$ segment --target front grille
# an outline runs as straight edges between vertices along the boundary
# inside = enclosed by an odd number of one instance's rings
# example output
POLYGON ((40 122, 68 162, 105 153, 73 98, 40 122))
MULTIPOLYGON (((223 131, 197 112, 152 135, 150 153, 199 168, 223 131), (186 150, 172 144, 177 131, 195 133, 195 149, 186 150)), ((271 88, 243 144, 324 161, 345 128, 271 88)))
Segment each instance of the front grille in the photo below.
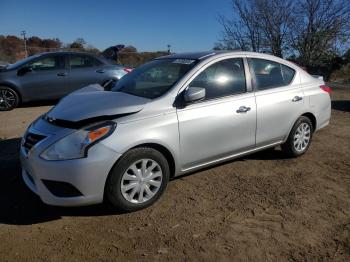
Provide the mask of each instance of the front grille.
POLYGON ((45 136, 32 133, 27 133, 29 134, 26 134, 23 145, 24 148, 28 151, 36 144, 45 138, 47 137, 45 136))

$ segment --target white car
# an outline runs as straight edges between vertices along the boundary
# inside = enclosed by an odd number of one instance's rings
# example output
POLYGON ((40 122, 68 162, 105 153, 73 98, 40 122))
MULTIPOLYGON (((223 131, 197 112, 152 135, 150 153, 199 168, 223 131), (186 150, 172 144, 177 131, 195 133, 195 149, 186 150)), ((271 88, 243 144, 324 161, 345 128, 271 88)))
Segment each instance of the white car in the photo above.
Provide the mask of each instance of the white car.
POLYGON ((47 204, 69 206, 99 203, 106 199, 119 208, 131 211, 149 206, 159 198, 171 178, 246 154, 281 145, 287 155, 295 157, 304 154, 310 146, 313 133, 329 123, 331 108, 329 89, 322 80, 313 77, 293 63, 270 55, 246 52, 203 52, 199 53, 179 54, 159 58, 143 65, 120 79, 109 92, 98 85, 89 86, 73 93, 61 100, 59 104, 32 124, 23 137, 20 155, 24 182, 47 204))

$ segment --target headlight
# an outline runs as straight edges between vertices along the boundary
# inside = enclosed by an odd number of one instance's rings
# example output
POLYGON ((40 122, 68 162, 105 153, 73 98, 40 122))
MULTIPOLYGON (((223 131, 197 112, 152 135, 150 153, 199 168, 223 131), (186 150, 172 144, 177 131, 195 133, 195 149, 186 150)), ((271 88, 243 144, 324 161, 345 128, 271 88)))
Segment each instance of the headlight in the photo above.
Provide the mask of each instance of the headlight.
POLYGON ((82 158, 87 156, 87 152, 89 148, 96 143, 109 136, 114 130, 117 125, 113 122, 107 122, 98 125, 77 131, 61 139, 49 147, 40 155, 43 159, 48 160, 64 160, 82 158))

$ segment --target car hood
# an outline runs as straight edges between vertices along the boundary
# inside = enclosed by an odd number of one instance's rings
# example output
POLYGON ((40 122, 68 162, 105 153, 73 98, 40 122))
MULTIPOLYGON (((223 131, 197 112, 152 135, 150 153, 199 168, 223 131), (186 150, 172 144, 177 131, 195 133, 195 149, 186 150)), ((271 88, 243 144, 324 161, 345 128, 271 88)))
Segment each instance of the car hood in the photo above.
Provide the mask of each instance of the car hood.
POLYGON ((100 85, 96 84, 97 85, 91 85, 74 92, 64 98, 53 108, 46 114, 45 119, 51 123, 68 127, 77 128, 90 123, 105 120, 111 120, 123 116, 141 111, 150 100, 150 99, 140 97, 120 92, 105 91, 100 85))

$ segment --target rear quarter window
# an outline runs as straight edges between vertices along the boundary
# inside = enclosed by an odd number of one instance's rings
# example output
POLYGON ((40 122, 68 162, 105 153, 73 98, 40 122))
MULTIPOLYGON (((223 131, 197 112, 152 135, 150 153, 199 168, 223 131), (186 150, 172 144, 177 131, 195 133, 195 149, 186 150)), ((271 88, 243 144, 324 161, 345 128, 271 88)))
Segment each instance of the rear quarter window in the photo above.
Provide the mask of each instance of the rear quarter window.
POLYGON ((281 64, 282 71, 282 75, 284 80, 285 85, 289 85, 292 81, 294 77, 295 73, 295 70, 287 66, 281 64))

